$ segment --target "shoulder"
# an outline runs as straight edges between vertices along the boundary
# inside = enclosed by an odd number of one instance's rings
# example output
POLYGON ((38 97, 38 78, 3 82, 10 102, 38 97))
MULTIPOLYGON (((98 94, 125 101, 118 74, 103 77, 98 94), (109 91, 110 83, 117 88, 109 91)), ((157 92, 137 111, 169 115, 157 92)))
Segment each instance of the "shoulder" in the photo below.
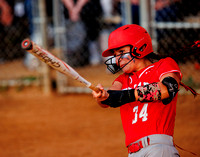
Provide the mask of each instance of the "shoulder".
POLYGON ((130 74, 128 74, 124 73, 120 75, 113 81, 112 85, 114 85, 116 82, 121 84, 121 85, 127 82, 127 79, 129 79, 130 74))
POLYGON ((125 79, 126 81, 126 77, 127 78, 131 75, 129 74, 124 73, 120 75, 113 81, 116 82, 114 81, 123 82, 125 79))
POLYGON ((176 69, 180 70, 178 65, 175 60, 169 57, 163 59, 160 59, 158 62, 154 63, 155 67, 159 69, 160 68, 164 69, 163 68, 169 69, 168 68, 172 69, 176 69))
POLYGON ((159 65, 164 63, 171 64, 177 64, 174 59, 170 58, 171 57, 168 57, 161 59, 156 63, 159 65))
POLYGON ((159 78, 160 78, 164 75, 170 73, 178 73, 181 79, 182 77, 182 75, 179 67, 177 63, 172 58, 168 57, 160 60, 156 63, 154 64, 158 65, 156 67, 158 75, 159 73, 159 78))

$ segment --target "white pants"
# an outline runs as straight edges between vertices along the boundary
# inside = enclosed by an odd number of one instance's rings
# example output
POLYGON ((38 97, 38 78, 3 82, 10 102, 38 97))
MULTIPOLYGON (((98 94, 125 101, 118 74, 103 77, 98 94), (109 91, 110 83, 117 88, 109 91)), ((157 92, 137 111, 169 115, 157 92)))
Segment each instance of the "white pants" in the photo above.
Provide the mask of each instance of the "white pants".
MULTIPOLYGON (((150 139, 150 141, 149 145, 141 149, 137 152, 133 153, 129 153, 128 157, 180 157, 179 153, 178 152, 173 143, 173 138, 171 136, 165 135, 158 134, 154 135, 151 135, 147 137, 150 139)), ((146 143, 146 141, 144 141, 148 138, 146 137, 145 137, 135 142, 142 141, 142 143, 146 143)))

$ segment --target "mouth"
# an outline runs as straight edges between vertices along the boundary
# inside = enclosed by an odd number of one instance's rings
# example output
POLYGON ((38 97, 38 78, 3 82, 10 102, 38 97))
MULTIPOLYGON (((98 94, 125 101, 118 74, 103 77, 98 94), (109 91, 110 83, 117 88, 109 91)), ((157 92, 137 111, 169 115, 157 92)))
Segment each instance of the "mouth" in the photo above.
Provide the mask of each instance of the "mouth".
POLYGON ((120 64, 120 68, 122 68, 127 64, 120 64))

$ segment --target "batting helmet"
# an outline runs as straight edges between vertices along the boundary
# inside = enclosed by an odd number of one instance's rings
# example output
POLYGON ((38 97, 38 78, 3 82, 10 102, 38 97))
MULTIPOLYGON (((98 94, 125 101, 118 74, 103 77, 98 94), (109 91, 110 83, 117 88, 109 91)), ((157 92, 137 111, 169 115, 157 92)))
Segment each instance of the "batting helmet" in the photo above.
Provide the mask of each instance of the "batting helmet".
POLYGON ((147 31, 142 27, 138 25, 134 24, 128 24, 130 25, 125 25, 121 27, 120 27, 114 31, 109 35, 108 44, 108 49, 103 52, 102 55, 104 57, 113 56, 113 52, 112 49, 114 49, 129 45, 132 47, 131 51, 131 55, 136 58, 142 58, 147 55, 153 52, 152 43, 151 38, 147 31))

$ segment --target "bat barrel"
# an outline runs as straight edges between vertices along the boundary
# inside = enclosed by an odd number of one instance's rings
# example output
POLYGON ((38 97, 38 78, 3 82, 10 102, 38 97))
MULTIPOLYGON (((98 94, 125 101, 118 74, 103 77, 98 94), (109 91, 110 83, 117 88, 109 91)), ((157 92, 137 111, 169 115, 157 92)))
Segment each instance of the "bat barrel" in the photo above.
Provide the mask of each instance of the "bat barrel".
POLYGON ((21 44, 22 49, 26 50, 30 50, 32 47, 32 43, 30 39, 24 39, 21 44))
POLYGON ((89 82, 81 76, 71 67, 66 63, 55 56, 46 50, 45 50, 40 47, 35 43, 29 39, 24 39, 21 44, 22 49, 26 50, 35 56, 40 60, 62 73, 71 77, 78 81, 79 81, 84 84, 91 89, 99 93, 100 89, 94 86, 89 82))

